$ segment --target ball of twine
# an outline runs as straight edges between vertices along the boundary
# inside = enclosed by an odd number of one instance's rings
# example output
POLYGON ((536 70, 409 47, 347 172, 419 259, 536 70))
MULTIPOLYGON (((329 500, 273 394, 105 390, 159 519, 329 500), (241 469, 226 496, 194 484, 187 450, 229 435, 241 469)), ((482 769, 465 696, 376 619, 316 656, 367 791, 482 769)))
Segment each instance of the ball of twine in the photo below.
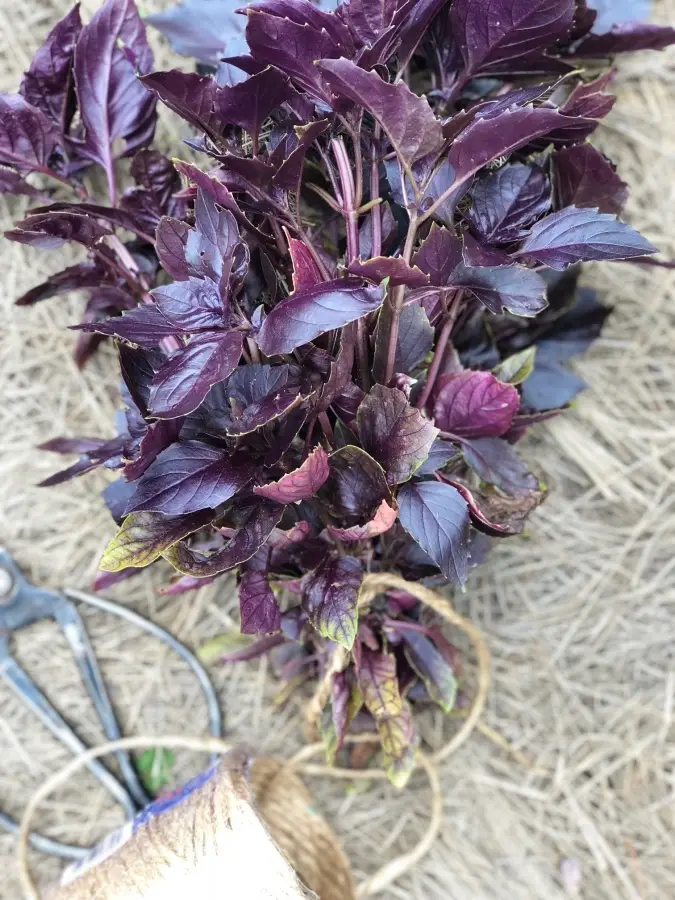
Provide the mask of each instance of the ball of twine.
MULTIPOLYGON (((414 866, 431 848, 442 824, 442 795, 438 765, 463 744, 477 726, 484 708, 490 681, 490 655, 479 631, 471 622, 456 612, 447 599, 425 587, 395 574, 366 574, 359 597, 359 609, 366 609, 377 595, 389 589, 404 590, 432 609, 447 622, 467 635, 474 649, 478 665, 476 694, 461 727, 447 743, 432 754, 417 752, 415 764, 426 772, 432 792, 430 821, 424 834, 416 846, 391 860, 357 887, 354 894, 348 865, 330 828, 310 828, 303 834, 303 812, 309 809, 309 795, 296 775, 300 774, 354 780, 358 779, 381 780, 388 777, 381 767, 358 770, 308 763, 323 752, 323 743, 310 743, 288 761, 261 759, 254 763, 253 786, 261 814, 276 842, 294 864, 299 875, 324 900, 330 900, 331 887, 338 886, 345 900, 349 900, 349 892, 361 900, 380 892, 414 866), (321 838, 328 853, 306 853, 308 834, 313 839, 321 838)), ((118 750, 133 750, 159 746, 225 755, 233 746, 221 739, 180 735, 152 736, 142 735, 108 742, 80 754, 44 782, 31 798, 24 812, 17 837, 17 856, 20 882, 25 900, 41 900, 29 867, 27 851, 31 822, 40 803, 90 761, 118 750)), ((338 646, 330 665, 307 708, 306 727, 308 734, 313 736, 322 711, 328 701, 333 677, 348 665, 349 652, 338 646)), ((349 742, 378 740, 374 735, 347 737, 349 742)))

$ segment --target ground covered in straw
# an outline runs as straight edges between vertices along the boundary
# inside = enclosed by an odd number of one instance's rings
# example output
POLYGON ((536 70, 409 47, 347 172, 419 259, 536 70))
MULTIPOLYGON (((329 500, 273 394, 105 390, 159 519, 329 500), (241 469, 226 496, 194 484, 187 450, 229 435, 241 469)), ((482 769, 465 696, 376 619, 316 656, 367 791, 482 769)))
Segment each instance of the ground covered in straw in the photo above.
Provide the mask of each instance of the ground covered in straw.
MULTIPOLYGON (((561 860, 573 860, 581 868, 584 900, 641 900, 675 897, 674 701, 675 525, 675 391, 673 341, 675 334, 675 272, 619 264, 588 267, 587 278, 616 309, 603 338, 577 369, 592 386, 572 413, 540 428, 526 449, 553 486, 553 494, 534 517, 528 536, 503 543, 454 603, 483 629, 494 657, 494 681, 486 719, 532 762, 527 767, 478 734, 443 766, 445 825, 429 857, 383 895, 389 900, 553 900, 567 896, 560 875, 561 860)), ((33 486, 55 467, 55 458, 32 449, 39 441, 61 434, 108 434, 117 399, 112 355, 104 351, 81 373, 70 360, 74 336, 65 330, 82 301, 55 299, 28 311, 13 308, 12 298, 63 265, 63 253, 44 254, 3 242, 0 347, 0 538, 30 576, 46 586, 86 586, 112 527, 95 490, 104 480, 96 475, 47 491, 33 486)), ((675 53, 638 56, 620 67, 617 109, 599 132, 599 142, 634 188, 627 218, 668 255, 674 257, 675 53)), ((103 615, 84 613, 126 732, 202 734, 207 716, 197 688, 185 667, 154 641, 103 615)), ((404 794, 379 784, 347 791, 343 782, 314 782, 318 803, 343 839, 358 878, 410 845, 427 825, 428 787, 420 774, 404 794)), ((264 753, 286 754, 300 745, 299 700, 273 710, 274 685, 263 662, 214 670, 226 718, 227 739, 244 739, 264 753)), ((0 807, 17 816, 37 786, 68 757, 0 683, 0 807)), ((175 600, 158 597, 149 573, 110 593, 169 628, 191 646, 236 623, 236 600, 227 581, 175 600)), ((51 626, 41 623, 16 641, 17 656, 91 743, 102 740, 65 644, 51 626)), ((0 0, 0 90, 14 91, 33 49, 68 3, 64 0, 0 0)), ((44 831, 72 841, 91 842, 119 823, 119 812, 86 773, 46 803, 38 822, 44 831)), ((0 899, 17 898, 12 839, 0 835, 0 899)), ((197 770, 204 760, 178 754, 176 778, 197 770)), ((35 855, 32 863, 45 881, 54 876, 59 864, 35 855)), ((2 204, 3 228, 26 208, 21 199, 2 204)), ((675 0, 660 0, 654 11, 660 21, 674 20, 675 0)), ((427 725, 426 738, 437 741, 444 726, 440 719, 427 725)))

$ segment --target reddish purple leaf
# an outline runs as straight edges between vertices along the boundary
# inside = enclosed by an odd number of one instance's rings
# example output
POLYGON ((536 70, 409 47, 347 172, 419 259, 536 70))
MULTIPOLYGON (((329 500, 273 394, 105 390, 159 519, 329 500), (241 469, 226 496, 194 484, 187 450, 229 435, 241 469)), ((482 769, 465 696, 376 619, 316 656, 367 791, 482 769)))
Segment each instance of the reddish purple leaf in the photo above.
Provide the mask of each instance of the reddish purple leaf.
POLYGON ((242 634, 271 634, 279 631, 281 623, 281 616, 274 592, 269 585, 266 573, 248 570, 242 576, 239 586, 239 598, 242 634))
POLYGON ((183 421, 182 419, 173 419, 171 420, 158 420, 149 424, 140 442, 137 452, 127 455, 131 458, 124 467, 124 476, 130 481, 134 481, 140 477, 154 461, 160 453, 177 440, 183 421))
POLYGON ((384 299, 384 291, 381 287, 367 286, 354 277, 322 283, 311 289, 295 292, 276 306, 267 316, 257 337, 258 346, 268 356, 289 353, 300 345, 308 343, 327 331, 344 326, 379 308, 384 299))
POLYGON ((347 271, 354 275, 376 283, 382 282, 386 278, 390 279, 388 284, 392 287, 403 285, 410 287, 423 287, 429 283, 429 277, 415 266, 410 266, 401 257, 385 257, 381 256, 365 260, 356 260, 347 266, 347 271))
POLYGON ((291 237, 288 241, 293 270, 293 293, 315 288, 324 280, 312 255, 304 243, 291 237))
POLYGON ((59 141, 58 135, 52 123, 42 111, 30 105, 22 96, 14 95, 0 94, 0 163, 17 168, 21 173, 26 174, 38 169, 44 169, 59 141))
POLYGON ((355 557, 329 557, 312 572, 303 579, 302 605, 313 627, 323 636, 351 650, 356 636, 358 621, 358 596, 363 576, 360 562, 355 557))
POLYGON ((160 454, 137 483, 136 490, 127 507, 126 513, 138 511, 154 511, 174 516, 216 507, 230 499, 251 481, 256 471, 256 463, 244 454, 234 455, 197 441, 183 441, 174 444, 160 454))
POLYGON ((168 322, 156 305, 143 305, 126 312, 122 315, 103 320, 86 323, 70 327, 74 330, 113 336, 145 348, 153 348, 158 346, 164 338, 174 336, 184 330, 168 322))
POLYGON ((50 31, 45 41, 35 54, 21 84, 20 92, 29 104, 41 110, 51 121, 61 133, 66 133, 74 111, 74 97, 72 81, 72 70, 75 45, 82 28, 79 5, 75 5, 71 11, 50 31))
POLYGON ((459 375, 446 377, 441 388, 436 394, 434 405, 434 421, 441 430, 462 437, 477 437, 500 436, 508 430, 519 405, 520 399, 517 389, 511 385, 501 382, 489 372, 466 371, 459 375))
POLYGON ((319 490, 318 495, 323 508, 339 527, 349 527, 366 523, 374 517, 383 500, 391 501, 391 496, 383 469, 369 454, 359 447, 349 445, 336 451, 329 456, 330 473, 329 477, 319 490))
POLYGON ((482 494, 468 489, 466 485, 457 481, 447 478, 447 482, 459 492, 467 503, 472 524, 479 531, 491 537, 500 537, 521 534, 524 528, 526 517, 542 502, 546 495, 546 491, 536 490, 525 492, 514 498, 505 496, 501 493, 494 492, 482 494))
POLYGON ((254 487, 254 493, 280 503, 294 503, 312 497, 329 476, 329 469, 327 453, 318 445, 300 467, 288 473, 277 481, 254 487))
POLYGON ((329 524, 327 528, 329 535, 334 539, 343 542, 351 542, 371 539, 388 531, 394 524, 398 515, 397 509, 389 505, 387 500, 383 500, 371 520, 362 525, 356 525, 346 528, 342 528, 329 524))
POLYGON ((206 133, 215 140, 225 128, 220 107, 223 90, 212 76, 201 76, 195 73, 188 73, 172 70, 146 74, 139 80, 148 92, 148 96, 156 96, 170 109, 198 130, 206 133))
POLYGON ((561 270, 578 261, 627 259, 640 257, 657 252, 657 248, 631 228, 611 215, 599 213, 597 209, 579 209, 569 207, 546 217, 535 224, 516 256, 529 256, 552 268, 561 270))
POLYGON ((179 281, 157 288, 151 292, 156 304, 162 315, 177 331, 188 333, 226 327, 225 314, 226 310, 216 284, 212 281, 189 278, 185 281, 179 281))
POLYGON ((477 182, 472 191, 472 204, 466 216, 478 233, 490 243, 508 243, 524 237, 527 232, 526 226, 549 210, 551 203, 551 188, 543 172, 539 167, 515 163, 503 167, 493 174, 487 174, 477 182))
POLYGON ((612 165, 605 156, 588 143, 560 150, 552 156, 553 183, 557 209, 561 209, 568 206, 574 206, 578 208, 596 208, 602 213, 619 215, 625 206, 629 192, 627 184, 620 179, 612 165))
POLYGON ((236 367, 241 356, 243 341, 241 333, 233 332, 214 332, 194 337, 187 346, 176 351, 155 375, 150 396, 150 407, 154 416, 161 418, 174 418, 185 415, 197 409, 213 385, 225 380, 236 367))
POLYGON ((156 118, 155 99, 138 80, 136 73, 146 74, 152 68, 153 56, 147 41, 144 25, 132 0, 107 0, 81 32, 76 45, 74 67, 76 89, 86 138, 77 151, 103 167, 107 175, 110 199, 114 204, 115 190, 113 160, 119 155, 131 155, 150 142, 154 134, 156 118), (123 148, 120 152, 116 147, 123 142, 123 148))
POLYGON ((451 11, 452 33, 458 44, 465 62, 467 75, 471 76, 493 70, 502 71, 515 61, 535 57, 566 35, 572 24, 575 9, 574 0, 497 0, 491 3, 479 2, 472 0, 454 0, 451 11))
POLYGON ((390 84, 374 72, 366 72, 347 59, 323 59, 317 66, 325 75, 335 93, 361 106, 373 115, 386 133, 400 159, 408 165, 442 147, 443 140, 439 123, 425 98, 413 94, 403 81, 390 84))
POLYGON ((464 288, 471 293, 490 311, 499 315, 505 308, 517 316, 534 316, 546 307, 546 286, 540 275, 531 269, 519 265, 481 266, 467 266, 462 263, 454 271, 450 281, 453 286, 464 288))
POLYGON ((430 284, 442 287, 448 285, 453 273, 462 260, 462 242, 452 231, 433 223, 429 233, 413 256, 413 264, 429 276, 430 284))
POLYGON ((55 249, 61 247, 64 243, 72 241, 90 248, 105 236, 113 233, 113 229, 88 215, 69 212, 55 211, 28 215, 24 220, 18 223, 13 230, 5 232, 5 237, 16 242, 44 249, 55 249))
POLYGON ((455 489, 443 483, 432 482, 407 482, 398 493, 399 519, 403 527, 434 562, 448 579, 461 585, 466 581, 468 565, 469 514, 466 503, 455 489))
POLYGON ((185 249, 191 229, 185 222, 171 217, 162 217, 159 222, 156 231, 156 244, 155 248, 162 268, 175 279, 182 281, 189 277, 189 267, 185 257, 185 249))
POLYGON ((641 50, 661 50, 675 43, 675 28, 639 22, 627 22, 622 24, 618 24, 605 34, 591 34, 576 48, 575 53, 580 56, 599 57, 610 56, 617 53, 630 52, 641 50))
POLYGON ((438 430, 420 410, 410 405, 405 396, 399 389, 375 385, 359 407, 357 418, 359 438, 364 449, 381 464, 386 473, 388 484, 393 485, 407 481, 425 460, 434 441, 438 435, 438 430))

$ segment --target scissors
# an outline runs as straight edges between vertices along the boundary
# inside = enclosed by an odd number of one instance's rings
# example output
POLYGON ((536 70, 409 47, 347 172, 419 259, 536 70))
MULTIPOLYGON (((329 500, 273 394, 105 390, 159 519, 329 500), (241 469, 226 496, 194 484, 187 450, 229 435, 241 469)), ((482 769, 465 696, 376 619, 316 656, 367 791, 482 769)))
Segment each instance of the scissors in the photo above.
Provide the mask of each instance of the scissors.
MULTIPOLYGON (((89 749, 9 652, 9 638, 12 633, 43 619, 52 619, 59 625, 70 648, 105 734, 109 740, 120 739, 121 731, 83 621, 73 599, 126 620, 156 637, 176 652, 189 666, 199 682, 207 703, 210 733, 217 738, 222 734, 222 718, 216 694, 206 671, 192 653, 166 630, 133 611, 109 600, 80 590, 66 589, 61 593, 41 589, 34 586, 24 577, 8 552, 0 547, 0 674, 20 699, 64 746, 77 755, 89 749)), ((144 788, 128 752, 119 751, 115 753, 122 777, 116 776, 101 760, 91 760, 85 765, 122 807, 127 818, 131 819, 152 800, 144 788)), ((37 833, 31 833, 30 841, 35 848, 49 854, 75 860, 85 858, 89 849, 63 843, 37 833)), ((18 832, 18 825, 11 817, 0 811, 0 827, 11 833, 18 832)))

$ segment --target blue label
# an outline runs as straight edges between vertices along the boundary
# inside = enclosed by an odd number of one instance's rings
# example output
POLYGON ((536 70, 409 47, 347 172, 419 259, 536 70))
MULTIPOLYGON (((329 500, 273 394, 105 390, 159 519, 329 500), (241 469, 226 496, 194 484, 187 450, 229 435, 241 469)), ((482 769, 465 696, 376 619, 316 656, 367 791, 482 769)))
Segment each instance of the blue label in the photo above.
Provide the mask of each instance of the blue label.
POLYGON ((181 803, 187 797, 207 782, 215 773, 218 764, 216 763, 191 779, 181 787, 167 793, 151 803, 140 813, 136 816, 133 822, 133 833, 153 818, 181 803))

